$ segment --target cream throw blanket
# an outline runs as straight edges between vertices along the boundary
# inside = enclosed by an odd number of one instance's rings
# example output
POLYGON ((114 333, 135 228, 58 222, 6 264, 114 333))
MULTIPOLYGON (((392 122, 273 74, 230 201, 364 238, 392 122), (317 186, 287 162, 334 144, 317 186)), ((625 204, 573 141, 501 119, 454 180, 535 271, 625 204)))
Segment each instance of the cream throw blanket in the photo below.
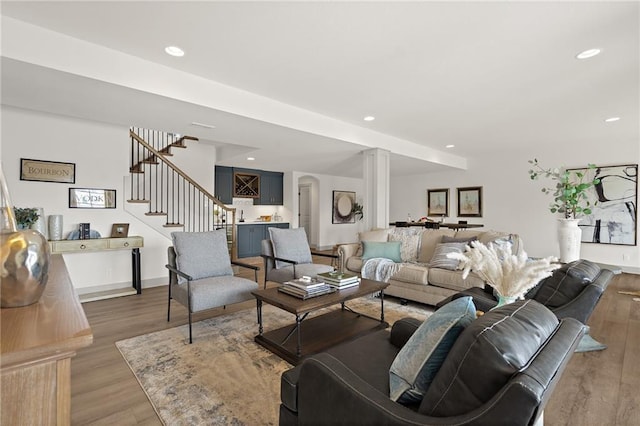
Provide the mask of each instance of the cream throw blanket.
POLYGON ((372 258, 364 261, 361 271, 362 278, 388 283, 390 279, 399 269, 401 264, 393 262, 392 260, 384 258, 372 258))

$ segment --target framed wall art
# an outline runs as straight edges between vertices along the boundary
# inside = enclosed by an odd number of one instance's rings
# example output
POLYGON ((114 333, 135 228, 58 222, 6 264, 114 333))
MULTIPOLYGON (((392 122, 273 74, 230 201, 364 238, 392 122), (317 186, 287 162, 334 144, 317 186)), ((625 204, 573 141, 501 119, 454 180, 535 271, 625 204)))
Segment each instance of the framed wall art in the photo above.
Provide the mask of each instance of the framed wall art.
POLYGON ((457 216, 460 217, 482 217, 482 187, 464 187, 462 188, 457 188, 458 209, 457 216))
POLYGON ((332 223, 336 224, 351 223, 355 223, 355 216, 353 212, 353 207, 356 200, 356 193, 349 191, 341 191, 333 190, 332 223))
POLYGON ((111 238, 124 238, 128 236, 129 224, 127 223, 115 223, 112 225, 111 238))
POLYGON ((637 180, 638 164, 619 165, 580 169, 568 169, 581 172, 585 175, 584 181, 591 181, 596 178, 600 180, 599 184, 588 189, 588 197, 591 203, 591 214, 584 215, 579 224, 582 231, 581 241, 589 243, 628 245, 637 246, 637 180))
POLYGON ((449 188, 443 189, 427 189, 427 216, 436 216, 449 217, 449 212, 448 210, 449 206, 449 188))
POLYGON ((49 161, 21 158, 20 169, 20 180, 28 181, 51 182, 75 184, 75 163, 69 163, 49 161))
POLYGON ((105 209, 116 208, 116 189, 101 189, 79 188, 69 188, 69 208, 82 208, 105 209))

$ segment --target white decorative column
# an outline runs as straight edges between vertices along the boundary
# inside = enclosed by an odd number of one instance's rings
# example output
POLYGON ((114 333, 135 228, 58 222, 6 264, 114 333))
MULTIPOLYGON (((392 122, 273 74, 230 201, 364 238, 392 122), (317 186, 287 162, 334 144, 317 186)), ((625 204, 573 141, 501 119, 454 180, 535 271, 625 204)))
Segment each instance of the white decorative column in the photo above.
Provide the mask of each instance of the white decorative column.
POLYGON ((365 182, 364 219, 368 230, 375 227, 381 228, 385 228, 389 227, 389 210, 390 166, 390 152, 378 148, 363 151, 363 178, 365 182))

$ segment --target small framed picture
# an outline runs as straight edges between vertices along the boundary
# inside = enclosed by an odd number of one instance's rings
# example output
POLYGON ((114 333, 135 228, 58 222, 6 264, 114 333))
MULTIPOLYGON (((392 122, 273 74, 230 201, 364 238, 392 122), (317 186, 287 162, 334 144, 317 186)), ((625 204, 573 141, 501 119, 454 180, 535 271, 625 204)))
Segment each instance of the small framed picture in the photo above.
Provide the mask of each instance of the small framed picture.
POLYGON ((443 189, 427 189, 427 216, 437 216, 448 217, 449 215, 448 209, 449 203, 449 191, 448 187, 443 189))
POLYGON ((458 194, 458 217, 482 217, 482 187, 466 187, 462 188, 457 188, 458 194))
POLYGON ((116 223, 112 225, 111 238, 124 238, 128 236, 129 223, 116 223))
POLYGON ((356 199, 356 193, 351 191, 343 191, 333 190, 332 224, 355 223, 355 217, 353 209, 356 199))

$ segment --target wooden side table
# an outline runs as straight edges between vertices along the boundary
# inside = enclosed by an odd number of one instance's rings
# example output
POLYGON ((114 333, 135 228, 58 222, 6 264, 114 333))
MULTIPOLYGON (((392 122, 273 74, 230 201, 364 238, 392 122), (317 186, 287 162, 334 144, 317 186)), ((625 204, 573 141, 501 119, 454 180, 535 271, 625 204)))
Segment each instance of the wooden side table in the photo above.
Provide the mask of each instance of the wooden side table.
POLYGON ((70 375, 71 359, 78 349, 88 346, 93 342, 93 335, 84 312, 72 285, 62 255, 51 255, 48 281, 44 292, 39 302, 28 306, 16 308, 4 308, 0 310, 1 330, 0 344, 1 404, 0 425, 70 425, 71 402, 70 375))

